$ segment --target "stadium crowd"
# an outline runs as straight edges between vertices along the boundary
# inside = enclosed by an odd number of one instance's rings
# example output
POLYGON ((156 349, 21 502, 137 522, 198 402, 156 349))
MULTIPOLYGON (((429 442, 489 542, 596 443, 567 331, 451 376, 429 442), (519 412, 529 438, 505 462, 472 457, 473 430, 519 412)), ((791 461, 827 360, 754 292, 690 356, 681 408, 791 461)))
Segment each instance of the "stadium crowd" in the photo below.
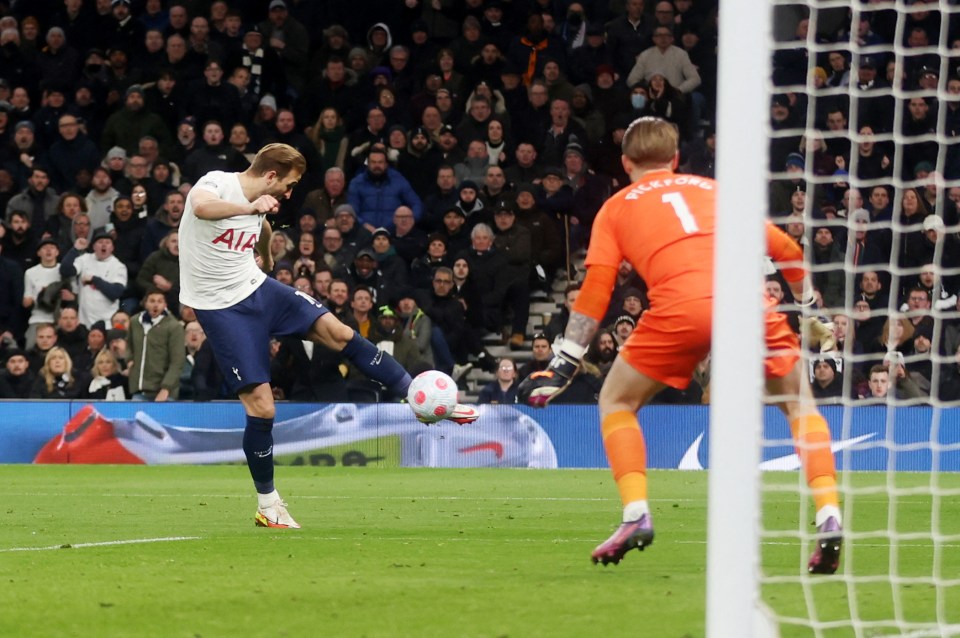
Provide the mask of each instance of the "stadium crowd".
MULTIPOLYGON (((608 195, 626 184, 618 146, 629 123, 643 114, 663 117, 678 126, 683 144, 680 171, 714 176, 717 0, 433 0, 318 2, 307 0, 31 0, 0 11, 0 247, 0 328, 5 368, 0 374, 0 398, 226 399, 217 368, 192 309, 178 303, 178 225, 191 184, 210 170, 244 171, 256 150, 269 141, 291 144, 307 158, 308 171, 273 221, 273 277, 320 301, 415 373, 430 366, 459 375, 474 365, 497 375, 484 400, 511 401, 517 380, 546 364, 577 293, 574 257, 587 246, 592 219, 608 195), (566 281, 565 302, 540 335, 527 334, 531 299, 546 298, 557 280, 566 281), (490 333, 516 351, 532 337, 532 360, 518 370, 512 359, 497 360, 483 347, 490 333)), ((937 311, 957 309, 957 277, 939 273, 960 263, 957 239, 960 188, 941 189, 939 177, 960 178, 960 146, 941 148, 925 134, 942 130, 952 136, 960 119, 960 74, 937 58, 911 56, 899 66, 882 53, 851 59, 849 46, 893 43, 889 9, 838 20, 835 32, 816 36, 839 47, 809 60, 805 16, 794 15, 796 49, 782 48, 774 57, 774 81, 784 89, 771 100, 771 216, 811 250, 817 288, 853 363, 834 352, 811 367, 819 397, 838 397, 844 374, 854 374, 853 397, 875 397, 874 366, 887 372, 899 395, 960 398, 957 360, 933 364, 930 355, 960 352, 960 319, 933 320, 937 311), (922 91, 904 103, 902 130, 892 131, 897 104, 889 94, 889 86, 922 91), (895 152, 888 132, 918 138, 895 152), (850 110, 849 86, 868 92, 850 110), (932 365, 940 366, 939 389, 930 387, 932 365), (938 105, 936 88, 959 98, 938 105), (893 188, 902 179, 917 180, 915 188, 893 188), (886 312, 903 301, 903 319, 886 312), (907 357, 899 368, 893 350, 907 357)), ((276 398, 309 401, 382 399, 382 390, 347 365, 338 354, 291 337, 272 342, 276 398)), ((587 357, 586 374, 562 400, 593 401, 603 375, 647 305, 644 283, 626 266, 620 271, 606 324, 587 357)), ((938 42, 940 15, 931 11, 910 13, 905 47, 923 47, 938 42)), ((690 391, 664 393, 662 401, 701 402, 709 395, 706 361, 690 391)), ((771 274, 768 290, 782 298, 787 288, 771 274)))

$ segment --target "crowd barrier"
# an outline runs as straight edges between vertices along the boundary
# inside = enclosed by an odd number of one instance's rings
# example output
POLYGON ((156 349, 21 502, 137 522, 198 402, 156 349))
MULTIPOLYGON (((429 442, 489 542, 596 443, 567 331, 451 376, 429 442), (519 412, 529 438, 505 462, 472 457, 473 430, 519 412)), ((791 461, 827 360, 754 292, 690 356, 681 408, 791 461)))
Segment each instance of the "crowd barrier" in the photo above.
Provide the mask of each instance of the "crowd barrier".
MULTIPOLYGON (((475 424, 463 427, 447 422, 427 427, 414 420, 406 406, 397 404, 281 404, 277 405, 274 454, 278 464, 327 466, 597 468, 607 467, 599 432, 597 406, 554 406, 541 410, 502 405, 480 406, 481 417, 475 424)), ((74 401, 11 402, 0 402, 0 463, 109 463, 176 464, 242 463, 243 410, 238 402, 186 403, 93 403, 74 401)), ((871 406, 851 408, 824 407, 840 470, 960 471, 960 409, 871 406)), ((708 408, 701 406, 648 406, 641 411, 651 468, 698 470, 708 467, 708 408)), ((799 467, 784 417, 773 408, 766 408, 762 469, 789 470, 799 467)), ((719 429, 739 427, 739 423, 727 423, 719 429)))

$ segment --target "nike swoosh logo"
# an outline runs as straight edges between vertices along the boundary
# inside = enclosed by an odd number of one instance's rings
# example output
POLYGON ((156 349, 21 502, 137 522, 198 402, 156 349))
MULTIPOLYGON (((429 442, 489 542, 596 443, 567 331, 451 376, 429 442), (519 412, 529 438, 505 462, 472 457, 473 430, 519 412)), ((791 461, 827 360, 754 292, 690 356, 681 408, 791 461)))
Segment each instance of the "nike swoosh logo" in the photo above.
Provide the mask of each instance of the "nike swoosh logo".
POLYGON ((682 457, 678 465, 677 469, 682 470, 703 470, 704 468, 699 459, 699 449, 705 434, 701 433, 689 447, 682 457))
MULTIPOLYGON (((705 433, 701 433, 687 449, 678 464, 677 469, 684 470, 704 470, 703 466, 699 459, 699 452, 705 433)), ((786 471, 800 469, 801 463, 797 453, 793 453, 762 462, 758 467, 763 471, 786 471)), ((877 433, 872 433, 853 438, 831 442, 831 452, 835 453, 854 446, 861 442, 874 437, 877 433)))
POLYGON ((469 453, 490 450, 494 452, 497 459, 501 459, 504 454, 504 449, 502 444, 498 442, 487 442, 464 448, 460 448, 459 453, 469 453))
MULTIPOLYGON (((800 459, 796 453, 770 459, 760 464, 760 469, 765 471, 770 470, 776 471, 793 470, 801 468, 800 459)), ((831 452, 834 453, 853 447, 861 442, 876 436, 876 433, 869 433, 858 437, 837 441, 831 442, 831 452)))

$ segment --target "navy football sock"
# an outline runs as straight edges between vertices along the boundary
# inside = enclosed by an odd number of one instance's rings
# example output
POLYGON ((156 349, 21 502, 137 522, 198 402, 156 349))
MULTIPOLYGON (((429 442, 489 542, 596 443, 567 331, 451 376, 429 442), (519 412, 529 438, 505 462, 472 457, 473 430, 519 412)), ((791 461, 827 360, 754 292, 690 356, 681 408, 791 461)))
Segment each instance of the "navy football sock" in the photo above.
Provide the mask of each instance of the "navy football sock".
POLYGON ((247 459, 249 469, 256 489, 259 494, 268 494, 274 491, 273 439, 272 435, 273 419, 255 417, 247 415, 242 447, 247 459))
POLYGON ((341 353, 348 359, 363 373, 370 378, 379 382, 399 397, 406 397, 407 390, 411 382, 411 377, 399 363, 390 355, 380 350, 371 342, 355 331, 353 336, 341 353))

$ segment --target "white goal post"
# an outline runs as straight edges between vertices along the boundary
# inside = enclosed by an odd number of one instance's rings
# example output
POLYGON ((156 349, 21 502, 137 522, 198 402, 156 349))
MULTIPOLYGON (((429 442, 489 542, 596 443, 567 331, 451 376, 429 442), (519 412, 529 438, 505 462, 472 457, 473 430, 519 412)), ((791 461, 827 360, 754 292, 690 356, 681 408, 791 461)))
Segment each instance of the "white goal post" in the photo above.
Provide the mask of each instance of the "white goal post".
POLYGON ((769 37, 771 9, 763 0, 723 0, 720 4, 717 115, 717 161, 718 199, 711 387, 708 510, 706 629, 708 638, 745 638, 762 635, 753 627, 759 608, 759 527, 756 523, 760 514, 759 441, 762 435, 763 357, 762 298, 760 292, 765 241, 763 225, 766 209, 768 88, 770 73, 769 37))

